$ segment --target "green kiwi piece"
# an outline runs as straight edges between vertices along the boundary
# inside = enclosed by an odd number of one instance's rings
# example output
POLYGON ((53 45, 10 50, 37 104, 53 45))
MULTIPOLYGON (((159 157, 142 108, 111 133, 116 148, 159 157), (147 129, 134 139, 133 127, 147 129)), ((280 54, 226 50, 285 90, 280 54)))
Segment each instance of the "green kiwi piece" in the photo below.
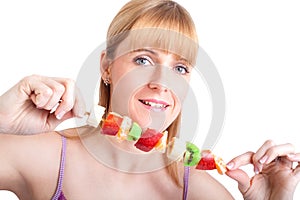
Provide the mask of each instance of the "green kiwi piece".
POLYGON ((187 142, 186 145, 186 151, 184 157, 184 165, 187 166, 193 166, 197 165, 201 158, 201 153, 198 147, 192 143, 191 142, 187 142))

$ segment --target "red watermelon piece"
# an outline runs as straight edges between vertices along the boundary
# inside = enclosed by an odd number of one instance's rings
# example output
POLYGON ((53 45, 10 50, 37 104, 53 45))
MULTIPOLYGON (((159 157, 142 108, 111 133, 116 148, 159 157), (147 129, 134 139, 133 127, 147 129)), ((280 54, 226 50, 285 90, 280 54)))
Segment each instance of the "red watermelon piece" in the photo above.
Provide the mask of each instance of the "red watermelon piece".
POLYGON ((103 134, 110 135, 114 136, 115 135, 117 134, 120 128, 122 121, 122 117, 119 115, 115 113, 111 112, 112 113, 109 113, 107 117, 104 121, 101 129, 103 134))
POLYGON ((196 169, 203 170, 211 170, 216 169, 216 165, 215 161, 214 156, 211 152, 212 151, 206 150, 201 151, 202 157, 198 164, 197 163, 196 169))
POLYGON ((151 151, 162 137, 163 135, 164 134, 160 133, 153 129, 149 129, 149 127, 142 135, 135 144, 136 148, 137 148, 145 152, 147 152, 151 151))

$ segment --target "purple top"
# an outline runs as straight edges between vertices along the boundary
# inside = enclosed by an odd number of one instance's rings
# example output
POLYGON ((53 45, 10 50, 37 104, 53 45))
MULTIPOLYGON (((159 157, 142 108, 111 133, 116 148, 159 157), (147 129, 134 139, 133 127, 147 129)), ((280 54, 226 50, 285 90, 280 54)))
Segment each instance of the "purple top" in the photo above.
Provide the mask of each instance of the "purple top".
MULTIPOLYGON (((67 200, 64 195, 62 189, 63 180, 64 174, 65 165, 66 149, 66 139, 63 135, 62 138, 62 144, 61 157, 59 173, 59 178, 57 188, 55 193, 51 200, 67 200)), ((186 200, 187 198, 188 186, 188 182, 189 178, 190 168, 186 166, 184 168, 184 178, 183 176, 184 181, 183 196, 183 200, 186 200)))

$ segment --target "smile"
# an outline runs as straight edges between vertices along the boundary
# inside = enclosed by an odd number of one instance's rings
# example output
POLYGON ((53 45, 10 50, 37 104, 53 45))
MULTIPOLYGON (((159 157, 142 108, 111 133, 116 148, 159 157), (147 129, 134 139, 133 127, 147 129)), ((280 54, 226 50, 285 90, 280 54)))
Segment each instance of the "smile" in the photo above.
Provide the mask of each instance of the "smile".
POLYGON ((144 100, 140 99, 139 101, 143 104, 149 109, 160 110, 164 110, 170 105, 166 103, 161 101, 153 100, 144 100))

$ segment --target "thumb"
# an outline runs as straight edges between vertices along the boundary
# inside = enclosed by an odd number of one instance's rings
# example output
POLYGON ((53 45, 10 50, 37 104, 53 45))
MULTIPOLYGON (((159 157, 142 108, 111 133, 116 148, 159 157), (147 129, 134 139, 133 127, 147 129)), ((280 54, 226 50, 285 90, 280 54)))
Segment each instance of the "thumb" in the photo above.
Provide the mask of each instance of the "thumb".
POLYGON ((236 169, 234 170, 228 170, 225 174, 229 177, 233 179, 238 182, 238 187, 241 193, 244 194, 247 192, 251 185, 250 183, 250 179, 247 173, 240 169, 236 169))
POLYGON ((73 115, 72 111, 68 111, 70 112, 65 113, 61 119, 59 119, 53 114, 49 115, 49 117, 47 121, 46 128, 48 130, 53 130, 61 123, 66 120, 74 117, 74 113, 73 115))

